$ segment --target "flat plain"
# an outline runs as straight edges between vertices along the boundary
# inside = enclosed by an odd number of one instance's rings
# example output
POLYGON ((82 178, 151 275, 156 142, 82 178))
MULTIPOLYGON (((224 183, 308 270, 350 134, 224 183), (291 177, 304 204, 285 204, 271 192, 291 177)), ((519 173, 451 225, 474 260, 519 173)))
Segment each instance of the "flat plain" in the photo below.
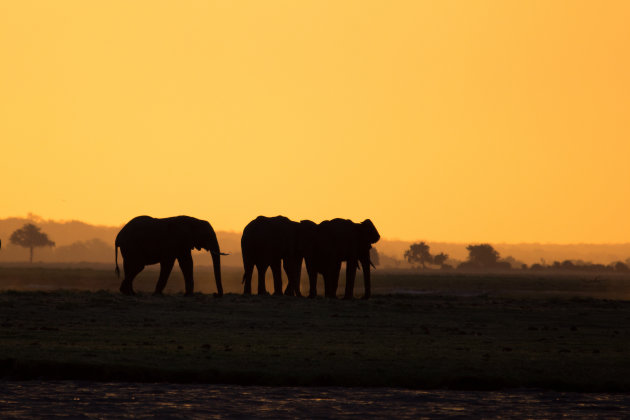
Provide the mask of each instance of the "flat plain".
MULTIPOLYGON (((7 379, 69 379, 190 382, 275 385, 391 386, 419 389, 480 389, 535 388, 578 391, 630 391, 630 278, 622 276, 525 274, 521 273, 431 273, 375 271, 373 298, 367 301, 356 299, 352 301, 271 296, 240 296, 240 269, 225 269, 224 286, 228 293, 221 299, 210 296, 214 283, 209 270, 197 272, 198 294, 185 298, 180 291, 183 281, 175 272, 164 297, 149 294, 158 273, 149 270, 138 279, 138 296, 126 297, 115 291, 118 283, 110 270, 79 268, 21 267, 0 267, 0 340, 0 377, 7 379)), ((358 279, 355 295, 362 295, 362 279, 358 279)))

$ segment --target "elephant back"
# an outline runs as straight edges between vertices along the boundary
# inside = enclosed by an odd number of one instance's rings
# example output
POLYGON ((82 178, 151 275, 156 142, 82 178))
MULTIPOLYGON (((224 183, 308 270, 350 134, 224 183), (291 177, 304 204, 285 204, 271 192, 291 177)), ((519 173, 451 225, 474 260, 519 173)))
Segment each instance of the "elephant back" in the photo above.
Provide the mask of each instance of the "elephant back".
POLYGON ((241 239, 241 248, 243 253, 268 258, 284 258, 297 252, 298 244, 298 233, 300 224, 291 220, 284 216, 267 217, 263 216, 259 216, 245 226, 241 239))

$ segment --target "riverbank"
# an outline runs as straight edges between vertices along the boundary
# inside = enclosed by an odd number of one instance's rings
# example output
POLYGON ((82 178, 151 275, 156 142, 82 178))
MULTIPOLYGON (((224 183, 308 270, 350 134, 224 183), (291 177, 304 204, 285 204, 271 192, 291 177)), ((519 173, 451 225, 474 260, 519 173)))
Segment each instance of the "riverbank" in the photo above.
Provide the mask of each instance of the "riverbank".
POLYGON ((189 298, 179 295, 126 297, 113 292, 0 292, 0 377, 7 379, 74 379, 108 381, 218 383, 250 385, 400 387, 416 389, 450 389, 491 390, 511 388, 538 388, 565 391, 630 392, 630 365, 627 361, 627 350, 630 346, 630 302, 589 298, 505 297, 479 294, 443 295, 432 293, 408 295, 381 295, 367 301, 350 301, 263 296, 245 297, 229 293, 219 300, 201 293, 189 298))

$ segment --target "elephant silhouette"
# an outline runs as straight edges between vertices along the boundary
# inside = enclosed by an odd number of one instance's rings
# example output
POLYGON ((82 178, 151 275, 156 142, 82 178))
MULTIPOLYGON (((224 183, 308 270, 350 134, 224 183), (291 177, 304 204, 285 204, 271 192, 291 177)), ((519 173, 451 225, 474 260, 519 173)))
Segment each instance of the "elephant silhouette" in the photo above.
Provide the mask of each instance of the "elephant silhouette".
POLYGON ((216 296, 221 297, 223 293, 221 277, 220 256, 228 254, 221 253, 215 232, 209 222, 186 216, 181 216, 165 218, 155 218, 148 216, 138 216, 128 222, 118 234, 115 240, 115 251, 116 273, 120 278, 120 271, 118 265, 118 247, 120 249, 123 260, 124 278, 120 287, 121 293, 130 295, 134 294, 132 285, 135 277, 148 265, 160 263, 160 274, 155 290, 155 294, 162 294, 176 259, 185 278, 185 295, 191 295, 194 291, 192 249, 205 249, 211 253, 217 290, 216 296))
POLYGON ((310 290, 309 297, 317 296, 316 286, 318 273, 323 274, 325 290, 325 296, 329 298, 335 298, 338 287, 339 277, 342 262, 346 261, 346 282, 344 299, 353 299, 354 284, 357 268, 360 261, 364 274, 364 299, 368 299, 371 295, 371 280, 370 267, 371 263, 369 252, 373 244, 380 240, 380 235, 371 220, 367 219, 360 223, 355 223, 347 219, 336 219, 324 221, 317 225, 314 242, 305 255, 306 267, 309 277, 310 290))
POLYGON ((243 295, 250 295, 253 270, 255 266, 258 273, 258 294, 267 294, 265 283, 265 275, 267 268, 271 267, 274 283, 274 295, 282 294, 281 264, 287 276, 288 282, 285 294, 301 296, 300 287, 300 275, 305 248, 311 244, 316 224, 307 220, 296 222, 282 216, 268 217, 260 216, 253 220, 244 228, 241 240, 241 246, 244 269, 243 281, 244 287, 243 295))

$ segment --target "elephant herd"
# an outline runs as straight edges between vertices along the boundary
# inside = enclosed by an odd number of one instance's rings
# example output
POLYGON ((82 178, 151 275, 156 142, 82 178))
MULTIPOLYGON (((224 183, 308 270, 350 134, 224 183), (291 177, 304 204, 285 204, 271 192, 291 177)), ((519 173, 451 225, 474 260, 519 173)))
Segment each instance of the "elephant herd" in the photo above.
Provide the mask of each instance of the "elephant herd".
MULTIPOLYGON (((300 279, 303 261, 309 278, 309 297, 317 296, 317 274, 322 274, 324 281, 324 295, 330 298, 336 298, 342 262, 346 262, 346 283, 344 299, 352 299, 356 272, 360 263, 364 273, 364 299, 369 298, 371 293, 370 260, 370 249, 381 237, 371 220, 367 219, 360 223, 338 218, 317 224, 309 220, 293 221, 283 216, 270 217, 258 216, 244 228, 241 240, 241 246, 244 270, 243 281, 245 295, 250 295, 254 266, 258 274, 258 294, 267 294, 264 275, 269 267, 272 271, 275 296, 282 294, 282 268, 286 274, 288 283, 284 291, 284 295, 301 296, 300 279)), ((179 264, 185 280, 185 294, 190 296, 194 292, 192 249, 204 249, 209 251, 212 257, 218 297, 223 295, 220 261, 221 252, 216 235, 209 222, 186 216, 159 218, 140 216, 128 222, 117 235, 115 242, 116 274, 120 275, 118 264, 118 247, 123 258, 124 277, 119 290, 124 294, 133 294, 133 279, 148 265, 160 263, 160 272, 154 294, 162 294, 176 259, 179 264)))

